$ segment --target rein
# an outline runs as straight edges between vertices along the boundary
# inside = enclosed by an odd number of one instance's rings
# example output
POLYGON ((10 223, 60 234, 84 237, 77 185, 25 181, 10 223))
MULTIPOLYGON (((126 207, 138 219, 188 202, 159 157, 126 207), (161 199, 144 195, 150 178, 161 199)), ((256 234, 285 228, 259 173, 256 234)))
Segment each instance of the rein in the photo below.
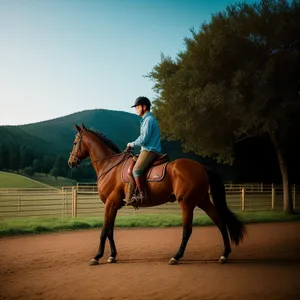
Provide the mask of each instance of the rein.
POLYGON ((123 156, 121 160, 114 165, 109 168, 109 169, 105 171, 97 177, 97 183, 100 179, 100 178, 108 173, 114 168, 120 164, 126 159, 127 159, 128 156, 132 154, 126 150, 121 153, 107 157, 103 158, 101 158, 93 161, 96 162, 102 160, 108 159, 114 157, 118 156, 123 154, 123 156))
POLYGON ((77 150, 75 154, 71 153, 70 154, 70 155, 75 157, 77 165, 77 166, 86 167, 94 163, 94 162, 98 162, 104 160, 108 160, 108 159, 123 155, 122 159, 101 174, 97 177, 97 183, 100 179, 100 178, 108 173, 114 168, 123 162, 127 157, 131 155, 131 149, 126 148, 125 151, 124 151, 120 153, 105 157, 94 160, 87 164, 83 165, 79 165, 80 161, 80 160, 77 156, 78 152, 82 153, 81 146, 81 144, 83 140, 83 133, 86 131, 84 130, 83 130, 80 135, 79 138, 77 150))

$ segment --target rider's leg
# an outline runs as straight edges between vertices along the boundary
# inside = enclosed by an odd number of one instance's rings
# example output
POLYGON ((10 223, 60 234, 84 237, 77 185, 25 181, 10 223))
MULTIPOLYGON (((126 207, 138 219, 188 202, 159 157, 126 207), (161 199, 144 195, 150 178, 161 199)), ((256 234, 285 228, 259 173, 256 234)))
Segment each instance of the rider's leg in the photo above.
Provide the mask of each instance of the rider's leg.
POLYGON ((145 180, 143 175, 144 175, 146 169, 150 167, 153 162, 157 159, 158 155, 157 153, 143 150, 145 151, 141 151, 141 152, 135 165, 133 169, 133 175, 135 179, 137 186, 139 190, 139 194, 137 198, 138 199, 133 199, 133 200, 141 202, 147 199, 146 193, 145 190, 145 180))
POLYGON ((125 197, 126 198, 122 200, 126 202, 127 203, 129 203, 135 193, 136 188, 136 184, 134 180, 133 180, 129 182, 128 185, 125 197))

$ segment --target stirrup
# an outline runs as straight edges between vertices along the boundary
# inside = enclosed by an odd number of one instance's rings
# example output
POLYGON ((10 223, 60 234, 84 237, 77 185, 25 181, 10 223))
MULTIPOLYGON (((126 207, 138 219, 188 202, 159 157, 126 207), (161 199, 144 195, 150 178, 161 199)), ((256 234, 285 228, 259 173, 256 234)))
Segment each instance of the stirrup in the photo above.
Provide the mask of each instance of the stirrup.
POLYGON ((128 200, 129 199, 123 199, 123 200, 126 204, 126 206, 131 205, 139 205, 137 204, 141 203, 141 199, 140 199, 135 195, 133 196, 132 197, 132 198, 128 200))
POLYGON ((134 207, 135 210, 139 210, 138 203, 136 203, 135 199, 131 198, 130 200, 126 199, 123 199, 124 203, 125 201, 125 206, 130 206, 134 207))
POLYGON ((143 194, 139 193, 138 195, 134 195, 131 200, 131 201, 137 203, 135 204, 140 204, 147 200, 149 198, 145 195, 147 194, 143 194))
POLYGON ((129 200, 125 198, 124 200, 123 198, 123 203, 124 201, 126 205, 125 206, 129 205, 131 200, 129 200))
POLYGON ((126 203, 126 207, 128 205, 137 206, 139 205, 146 200, 147 200, 147 196, 140 193, 137 195, 133 195, 131 199, 130 200, 124 199, 122 200, 126 203))

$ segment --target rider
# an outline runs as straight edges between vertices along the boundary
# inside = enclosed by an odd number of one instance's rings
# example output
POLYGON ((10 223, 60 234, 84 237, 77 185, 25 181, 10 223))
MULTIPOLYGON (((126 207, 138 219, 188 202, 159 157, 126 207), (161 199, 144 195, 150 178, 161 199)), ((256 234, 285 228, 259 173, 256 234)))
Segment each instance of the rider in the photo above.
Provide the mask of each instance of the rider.
POLYGON ((133 169, 133 175, 140 194, 132 196, 135 188, 131 187, 128 197, 130 198, 125 200, 129 204, 140 203, 148 199, 145 190, 145 180, 143 175, 145 171, 161 154, 161 150, 160 131, 158 123, 150 111, 150 107, 151 105, 150 101, 147 97, 141 96, 136 99, 134 105, 131 107, 135 107, 136 113, 142 117, 140 124, 140 136, 134 141, 127 144, 127 148, 141 147, 141 151, 139 155, 135 165, 133 169))

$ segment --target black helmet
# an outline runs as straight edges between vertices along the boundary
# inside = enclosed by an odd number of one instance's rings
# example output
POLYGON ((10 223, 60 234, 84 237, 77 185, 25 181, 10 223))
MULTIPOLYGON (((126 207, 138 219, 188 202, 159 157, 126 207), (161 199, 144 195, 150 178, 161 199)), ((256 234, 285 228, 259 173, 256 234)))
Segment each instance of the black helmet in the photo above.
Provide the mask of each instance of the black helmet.
POLYGON ((138 97, 135 101, 134 105, 130 107, 135 107, 139 105, 147 105, 145 106, 149 109, 151 105, 151 104, 150 100, 147 97, 142 96, 138 97))

